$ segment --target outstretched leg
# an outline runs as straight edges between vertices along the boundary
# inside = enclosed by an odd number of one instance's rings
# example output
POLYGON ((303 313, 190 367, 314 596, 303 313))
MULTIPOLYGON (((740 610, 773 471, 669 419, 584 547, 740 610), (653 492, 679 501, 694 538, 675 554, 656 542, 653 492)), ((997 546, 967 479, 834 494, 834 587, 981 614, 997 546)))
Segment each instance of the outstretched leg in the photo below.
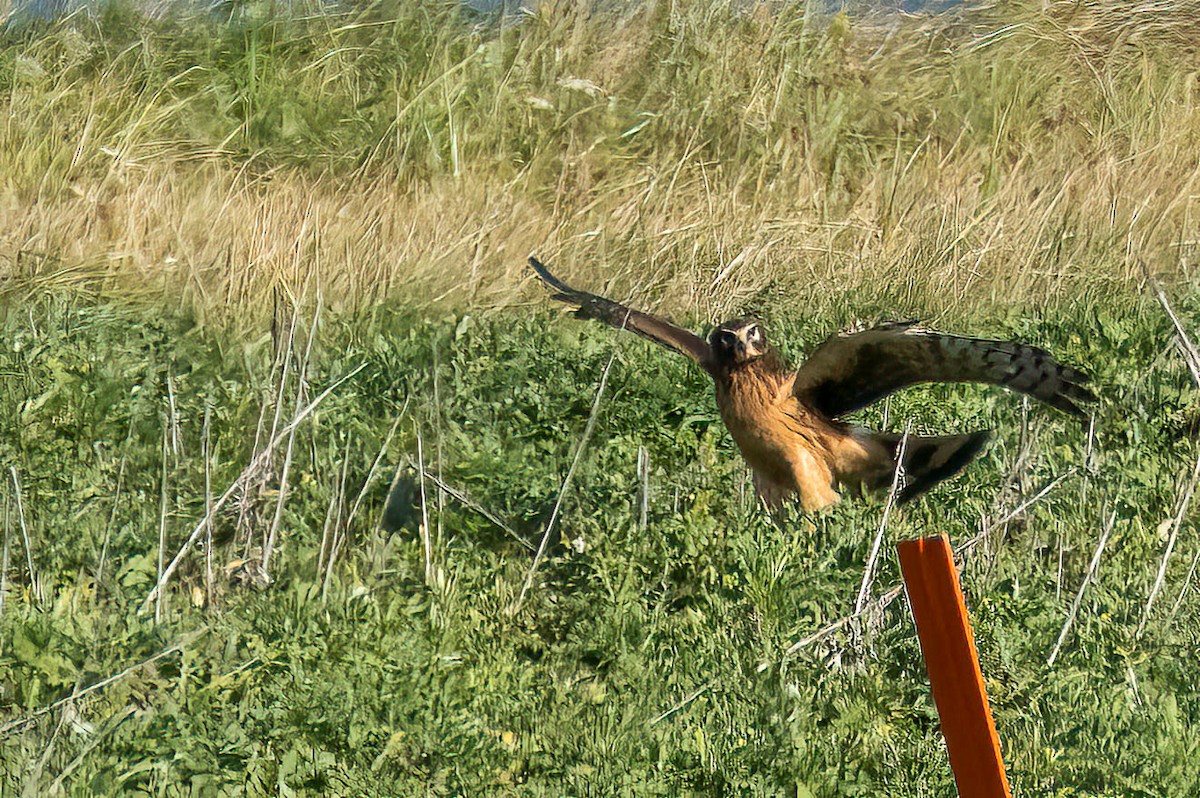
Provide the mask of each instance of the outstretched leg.
POLYGON ((772 513, 784 506, 785 502, 794 492, 790 487, 773 480, 757 471, 752 469, 752 474, 756 495, 768 511, 772 513))
POLYGON ((800 496, 801 504, 806 511, 816 511, 837 503, 841 499, 834 487, 834 476, 828 464, 806 448, 798 447, 789 463, 796 488, 800 496))

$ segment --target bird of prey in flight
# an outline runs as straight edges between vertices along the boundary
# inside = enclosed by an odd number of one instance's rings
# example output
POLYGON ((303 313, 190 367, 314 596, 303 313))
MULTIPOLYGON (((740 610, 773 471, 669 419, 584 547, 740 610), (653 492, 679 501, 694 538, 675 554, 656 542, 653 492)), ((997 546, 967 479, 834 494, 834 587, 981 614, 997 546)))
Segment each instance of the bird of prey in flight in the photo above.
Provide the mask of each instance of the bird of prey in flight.
MULTIPOLYGON (((890 488, 900 455, 902 435, 855 426, 839 419, 910 385, 937 382, 977 382, 998 385, 1034 397, 1066 413, 1083 417, 1078 404, 1097 401, 1084 384, 1090 379, 1083 372, 1061 364, 1043 349, 1019 343, 962 337, 926 329, 913 322, 887 322, 874 327, 835 334, 817 347, 799 369, 790 368, 770 345, 760 322, 740 317, 716 326, 706 340, 663 319, 566 285, 532 256, 528 262, 556 299, 575 307, 577 315, 631 331, 693 360, 713 378, 720 415, 752 471, 757 494, 770 509, 796 494, 805 510, 821 509, 839 501, 839 490, 877 490, 890 488)), ((905 503, 961 470, 986 445, 989 430, 966 434, 934 437, 908 435, 901 465, 906 482, 897 499, 905 503)))

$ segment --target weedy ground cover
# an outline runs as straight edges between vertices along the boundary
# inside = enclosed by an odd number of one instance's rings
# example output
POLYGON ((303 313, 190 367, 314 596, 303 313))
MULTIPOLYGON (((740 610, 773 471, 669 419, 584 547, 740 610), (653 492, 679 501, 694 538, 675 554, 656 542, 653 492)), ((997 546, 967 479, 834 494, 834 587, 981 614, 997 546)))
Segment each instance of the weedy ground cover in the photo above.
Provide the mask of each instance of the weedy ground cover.
MULTIPOLYGON (((1141 283, 1145 268, 1157 273, 1186 329, 1198 328, 1200 300, 1188 278, 1194 249, 1195 76, 1179 67, 1196 27, 1184 2, 1129 21, 1117 4, 1011 6, 938 21, 821 20, 707 4, 655 4, 615 18, 550 5, 519 27, 478 26, 455 5, 407 3, 357 14, 280 17, 246 5, 227 20, 150 22, 123 11, 6 34, 0 65, 7 121, 0 133, 4 225, 0 226, 0 434, 3 606, 0 610, 0 775, 4 792, 85 794, 944 795, 953 787, 904 599, 877 603, 848 623, 882 502, 849 502, 819 516, 762 514, 701 374, 644 342, 561 317, 523 277, 531 248, 585 283, 701 324, 735 310, 760 314, 791 357, 855 319, 919 315, 953 331, 1030 340, 1093 372, 1102 398, 1093 431, 1000 392, 965 388, 914 389, 863 417, 872 424, 954 431, 996 426, 996 442, 970 471, 891 519, 889 538, 945 531, 964 545, 964 580, 1015 791, 1028 796, 1190 795, 1200 789, 1197 540, 1185 496, 1197 454, 1195 389, 1165 314, 1141 283), (532 552, 561 496, 561 515, 531 581, 532 552), (1084 581, 1080 610, 1052 666, 1049 657, 1084 581), (1162 587, 1146 609, 1168 546, 1162 587)), ((887 557, 872 594, 887 597, 899 571, 887 557)))
MULTIPOLYGON (((325 321, 309 359, 307 398, 363 363, 297 430, 270 585, 255 589, 252 565, 279 504, 283 446, 268 474, 216 518, 211 549, 198 545, 156 607, 140 610, 160 571, 160 545, 169 559, 205 512, 205 480, 219 494, 249 462, 262 409, 282 393, 284 422, 292 415, 296 376, 279 392, 270 335, 230 340, 185 320, 59 293, 5 312, 3 449, 23 491, 20 511, 10 473, 4 493, 8 563, 0 667, 7 721, 1 741, 7 790, 30 784, 74 792, 322 793, 705 794, 922 795, 949 791, 951 782, 909 617, 901 599, 788 654, 791 646, 851 613, 881 502, 848 503, 822 516, 768 518, 754 506, 744 470, 718 419, 703 376, 648 345, 541 312, 441 317, 399 312, 325 321), (613 351, 619 355, 547 557, 520 612, 510 612, 590 411, 599 374, 613 351), (167 655, 73 701, 69 697, 168 649, 167 655), (332 569, 328 564, 331 535, 347 535, 332 569), (428 512, 432 563, 418 530, 428 512), (419 433, 428 480, 414 471, 419 433), (215 556, 212 594, 204 574, 207 551, 215 556), (49 705, 56 707, 27 726, 18 721, 49 705), (463 503, 463 494, 509 529, 463 503)), ((891 520, 890 537, 946 531, 960 544, 984 536, 965 558, 965 582, 1013 781, 1019 793, 1075 795, 1186 794, 1196 788, 1197 598, 1188 570, 1198 552, 1189 523, 1143 631, 1137 631, 1195 448, 1192 388, 1156 304, 1102 305, 1040 319, 1032 312, 999 332, 1035 339, 1094 369, 1104 397, 1089 467, 1084 430, 1005 394, 960 388, 916 391, 890 403, 890 422, 937 430, 997 426, 998 441, 972 470, 891 520), (1045 664, 1109 513, 1116 517, 1111 539, 1058 662, 1045 664), (1011 518, 1012 510, 1061 477, 1044 497, 1011 518)), ((777 317, 780 337, 793 343, 840 322, 832 313, 799 324, 777 317)), ((899 579, 890 556, 877 577, 875 596, 899 579)))

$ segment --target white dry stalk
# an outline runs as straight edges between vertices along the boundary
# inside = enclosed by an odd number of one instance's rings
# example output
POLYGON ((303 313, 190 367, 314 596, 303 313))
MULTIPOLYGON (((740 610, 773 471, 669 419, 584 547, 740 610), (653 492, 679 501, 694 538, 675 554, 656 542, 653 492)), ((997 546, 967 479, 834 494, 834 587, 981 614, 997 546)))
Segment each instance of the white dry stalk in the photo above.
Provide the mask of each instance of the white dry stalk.
POLYGON ((204 462, 205 543, 205 606, 211 608, 214 597, 213 539, 213 529, 212 510, 213 500, 211 478, 212 463, 211 440, 211 405, 206 402, 202 431, 202 455, 204 462))
MULTIPOLYGON (((640 488, 639 505, 639 529, 645 533, 648 525, 648 520, 650 489, 650 460, 648 452, 644 446, 639 446, 637 468, 640 488)), ((744 480, 741 484, 744 491, 745 484, 744 480)))
POLYGON ((168 369, 166 381, 169 413, 168 418, 168 425, 170 441, 170 447, 176 467, 179 463, 181 445, 180 441, 181 437, 179 419, 172 371, 168 369))
MULTIPOLYGON (((439 484, 443 475, 442 466, 442 410, 440 401, 439 356, 439 348, 435 339, 433 346, 433 388, 435 446, 434 453, 437 460, 437 472, 439 484)), ((443 522, 445 502, 445 493, 439 486, 437 494, 437 531, 435 542, 439 547, 444 536, 443 531, 443 522)), ((457 160, 454 167, 457 175, 457 160)))
POLYGON ((136 705, 129 705, 108 720, 102 729, 93 734, 79 754, 57 775, 51 784, 47 794, 52 795, 58 795, 63 794, 63 783, 79 766, 88 755, 126 720, 140 709, 136 705))
POLYGON ((610 357, 603 370, 587 423, 577 446, 571 463, 565 476, 553 509, 532 562, 528 570, 517 599, 510 609, 510 614, 514 615, 518 614, 532 585, 551 536, 557 524, 563 503, 587 444, 594 430, 610 371, 616 356, 616 351, 610 357))
POLYGON ((1156 280, 1150 276, 1149 282, 1159 301, 1175 328, 1177 335, 1177 340, 1184 360, 1198 388, 1200 388, 1200 354, 1177 315, 1175 313, 1166 295, 1156 280))
POLYGON ((189 634, 145 660, 129 666, 117 673, 109 676, 39 709, 23 717, 10 720, 0 726, 0 739, 12 732, 21 730, 35 723, 38 718, 121 680, 137 670, 182 650, 184 646, 193 642, 207 632, 207 628, 203 628, 195 632, 189 634))
MULTIPOLYGON (((1194 344, 1157 281, 1149 276, 1149 282, 1157 297, 1175 328, 1177 335, 1177 341, 1183 357, 1196 384, 1200 388, 1200 352, 1194 344)), ((1191 565, 1169 616, 1173 621, 1185 597, 1200 560, 1200 552, 1198 552, 1191 565)), ((1165 561, 1166 555, 1155 584, 1154 593, 1159 589, 1165 570, 1165 561)), ((1146 622, 1149 612, 1149 601, 1138 630, 1139 634, 1146 622)), ((1174 531, 1178 531, 1178 523, 1174 531)), ((1200 459, 1197 466, 1200 468, 1200 459)))
POLYGON ((1027 470, 1021 467, 1025 460, 1032 454, 1032 436, 1030 420, 1030 410, 1031 404, 1029 396, 1021 394, 1021 418, 1019 440, 1019 454, 1014 467, 1017 476, 1023 476, 1027 470))
MULTIPOLYGON (((1014 470, 1017 480, 1018 495, 1025 495, 1027 492, 1031 470, 1025 466, 1033 452, 1032 434, 1030 422, 1030 409, 1031 403, 1028 395, 1021 395, 1022 418, 1021 425, 1020 452, 1014 466, 1014 470)), ((1029 540, 1031 560, 1038 544, 1038 535, 1030 535, 1029 540)), ((993 548, 989 553, 993 555, 992 563, 994 566, 994 557, 995 551, 993 548)))
POLYGON ((336 483, 331 491, 330 499, 327 505, 326 514, 323 524, 316 571, 319 576, 323 576, 325 562, 331 542, 330 538, 337 500, 337 487, 336 483))
MULTIPOLYGON (((1095 442, 1096 416, 1094 412, 1089 415, 1089 420, 1085 451, 1084 464, 1085 473, 1090 474, 1095 467, 1094 459, 1095 449, 1095 442)), ((1084 484, 1086 488, 1087 483, 1085 480, 1084 484)))
POLYGON ((650 721, 649 725, 656 725, 684 709, 716 684, 716 680, 712 680, 703 685, 695 690, 674 706, 663 712, 650 721))
MULTIPOLYGON (((343 483, 347 457, 343 457, 334 460, 333 477, 331 482, 330 495, 322 528, 320 548, 318 553, 317 574, 322 583, 321 591, 322 603, 324 604, 327 587, 326 580, 326 564, 332 550, 336 536, 336 523, 340 519, 341 505, 341 497, 338 489, 343 483)), ((349 446, 348 441, 345 448, 348 453, 349 446)))
POLYGON ((1191 502, 1197 483, 1200 479, 1200 455, 1198 455, 1191 478, 1186 485, 1173 520, 1166 547, 1164 551, 1152 589, 1142 613, 1142 617, 1137 628, 1135 635, 1140 635, 1148 622, 1151 610, 1164 582, 1168 563, 1177 541, 1183 518, 1191 502))
POLYGON ((1168 619, 1173 622, 1182 604, 1191 585, 1194 576, 1197 569, 1200 564, 1200 551, 1199 549, 1194 557, 1188 572, 1179 591, 1177 598, 1173 605, 1168 619))
MULTIPOLYGON (((57 723, 41 755, 33 765, 30 772, 25 777, 25 787, 22 793, 22 798, 28 796, 32 797, 41 794, 40 785, 41 777, 68 718, 68 711, 72 705, 68 704, 60 715, 57 723)), ((71 698, 78 693, 78 685, 77 683, 71 698)))
POLYGON ((275 549, 289 488, 290 467, 293 460, 295 429, 293 428, 287 439, 283 464, 280 474, 276 492, 276 504, 271 523, 264 537, 262 552, 259 564, 259 573, 264 583, 270 583, 270 562, 275 549))
MULTIPOLYGON (((1080 507, 1087 507, 1088 491, 1094 469, 1094 453, 1096 413, 1090 413, 1082 471, 1083 477, 1080 484, 1080 507)), ((1064 568, 1064 548, 1063 537, 1060 533, 1057 537, 1057 548, 1058 560, 1057 564, 1056 601, 1061 600, 1061 596, 1064 568)))
MULTIPOLYGON (((294 427, 287 438, 283 465, 280 474, 276 494, 276 505, 270 526, 264 531, 259 570, 264 582, 270 583, 269 568, 270 560, 274 550, 288 491, 288 480, 293 455, 296 431, 294 427)), ((293 309, 293 315, 289 332, 285 366, 276 401, 275 412, 272 429, 275 429, 281 417, 286 383, 293 352, 295 332, 299 310, 297 304, 293 309)), ((306 379, 313 338, 316 328, 316 317, 310 329, 305 352, 300 364, 300 372, 297 378, 296 395, 293 409, 295 413, 302 407, 306 386, 306 379)), ((317 314, 321 310, 318 303, 317 314)))
MULTIPOLYGON (((433 482, 436 487, 464 506, 478 513, 510 536, 518 543, 529 550, 534 551, 535 547, 518 533, 513 527, 491 511, 473 499, 462 489, 443 481, 436 475, 425 469, 423 473, 425 478, 433 482)), ((402 460, 396 470, 396 475, 393 481, 393 490, 406 462, 402 460)), ((407 460, 408 465, 414 465, 411 460, 407 460)))
POLYGON ((116 517, 121 497, 129 450, 134 430, 134 415, 131 414, 129 428, 120 460, 115 491, 107 525, 106 526, 96 570, 95 582, 97 590, 103 585, 103 574, 107 559, 108 549, 111 538, 112 529, 116 522, 116 517))
MULTIPOLYGON (((285 343, 277 353, 276 363, 280 373, 278 387, 274 392, 274 401, 269 442, 277 440, 278 430, 282 417, 285 393, 291 368, 295 331, 298 321, 298 306, 294 304, 285 343)), ((239 519, 239 528, 246 524, 246 537, 244 547, 244 555, 248 560, 252 545, 252 535, 246 520, 250 505, 250 490, 243 498, 243 505, 239 519)), ((264 451, 270 453, 263 463, 261 484, 265 482, 269 475, 274 447, 269 444, 264 451)), ((277 366, 273 365, 269 380, 274 379, 277 366)), ((264 412, 267 405, 264 398, 264 412)), ((259 438, 256 431, 256 443, 259 438)))
POLYGON ((1047 666, 1052 668, 1058 656, 1071 628, 1077 617, 1086 590, 1095 578, 1103 552, 1115 525, 1116 514, 1114 510, 1109 516, 1103 527, 1102 532, 1085 576, 1079 588, 1063 626, 1047 660, 1047 666))
POLYGON ((1064 561, 1065 547, 1063 542, 1063 538, 1060 528, 1060 532, 1057 536, 1057 563, 1055 593, 1055 601, 1061 600, 1064 576, 1064 561))
MULTIPOLYGON (((246 529, 245 539, 246 556, 248 556, 250 542, 248 528, 248 516, 251 504, 251 491, 247 488, 239 502, 239 512, 236 527, 236 533, 239 538, 246 529)), ((260 453, 263 435, 265 430, 266 420, 270 404, 267 398, 269 392, 265 389, 262 393, 263 398, 256 426, 255 437, 251 451, 255 457, 260 453)), ((280 352, 277 350, 267 382, 268 386, 273 385, 276 372, 282 365, 280 361, 280 352)))
POLYGON ((299 309, 298 304, 293 304, 293 310, 287 334, 285 346, 281 348, 280 355, 282 359, 280 379, 274 402, 271 430, 271 439, 275 436, 282 418, 285 393, 291 368, 295 334, 298 323, 298 317, 299 309))
POLYGON ((21 529, 30 583, 35 599, 39 603, 43 600, 42 587, 33 563, 31 538, 24 509, 21 484, 19 474, 15 466, 10 466, 10 475, 14 489, 17 507, 19 524, 21 529))
MULTIPOLYGON (((1018 437, 1017 451, 1001 483, 1006 489, 998 493, 993 505, 998 512, 1002 499, 1007 499, 1007 495, 1010 491, 1018 498, 1024 494, 1023 483, 1032 449, 1028 426, 1028 404, 1023 396, 1022 411, 1022 421, 1018 437)), ((982 541, 990 541, 991 537, 990 523, 986 517, 981 517, 981 522, 984 526, 983 534, 979 536, 982 541)), ((1009 519, 1016 516, 1010 513, 1009 519)))
POLYGON ((322 581, 321 599, 323 606, 327 599, 328 589, 338 554, 345 536, 345 527, 343 523, 343 512, 345 508, 345 488, 348 466, 349 454, 349 440, 347 440, 341 463, 340 477, 331 500, 333 513, 332 530, 329 549, 322 581))
POLYGON ((861 616, 870 597, 870 591, 882 542, 891 512, 896 502, 897 492, 904 474, 903 464, 911 429, 911 421, 906 424, 906 428, 899 444, 891 488, 889 492, 880 523, 867 560, 861 585, 855 604, 854 616, 861 616))
POLYGON ((242 472, 216 500, 205 516, 195 527, 179 551, 167 566, 158 582, 144 599, 139 611, 144 612, 165 586, 183 558, 195 543, 216 514, 240 488, 247 484, 266 464, 276 448, 288 434, 306 418, 331 394, 339 387, 359 373, 367 366, 364 362, 337 380, 309 403, 292 421, 287 427, 275 434, 264 449, 255 456, 242 472))
POLYGON ((367 476, 360 490, 350 508, 346 521, 347 527, 353 522, 364 499, 370 487, 374 484, 378 468, 386 453, 405 414, 408 405, 407 401, 394 421, 369 468, 367 476))
MULTIPOLYGON (((168 495, 168 455, 170 434, 169 421, 164 425, 163 434, 160 480, 160 511, 157 562, 156 576, 158 581, 162 579, 164 569, 166 538, 168 495)), ((161 605, 162 595, 161 591, 155 596, 155 623, 161 622, 161 605)))
POLYGON ((420 534, 423 546, 425 583, 429 587, 433 587, 435 570, 434 559, 434 552, 429 520, 422 434, 419 425, 416 430, 418 462, 420 474, 421 523, 420 528, 420 534))
MULTIPOLYGON (((833 622, 792 644, 784 653, 785 658, 827 637, 856 619, 856 615, 849 615, 833 622)), ((995 526, 1001 526, 1014 518, 1029 507, 1049 494, 1051 490, 1075 472, 1075 468, 1068 471, 1051 481, 1036 494, 995 522, 995 526)), ((868 611, 881 611, 893 602, 903 591, 903 584, 894 586, 874 600, 868 611)), ((959 545, 955 550, 956 558, 970 551, 986 538, 994 527, 989 525, 979 534, 959 545)))
POLYGON ((104 530, 104 539, 100 546, 100 557, 96 561, 96 596, 104 581, 104 564, 108 563, 108 545, 113 537, 113 528, 116 523, 116 512, 120 508, 121 500, 121 489, 125 484, 125 469, 133 439, 133 426, 137 419, 137 414, 130 413, 130 429, 125 434, 125 444, 121 451, 121 462, 116 469, 116 491, 113 495, 113 505, 108 512, 108 523, 104 530))
MULTIPOLYGON (((270 560, 275 548, 285 506, 289 485, 288 479, 293 458, 296 429, 294 425, 288 436, 284 459, 278 486, 276 508, 264 546, 261 561, 261 572, 264 580, 270 582, 270 560)), ((318 294, 317 301, 297 379, 295 403, 296 412, 300 411, 307 388, 307 378, 316 331, 319 324, 322 305, 321 298, 318 294)))
MULTIPOLYGON (((858 615, 849 615, 831 623, 791 645, 785 652, 785 658, 823 639, 857 619, 858 615)), ((870 606, 865 609, 871 612, 881 612, 889 606, 903 591, 903 585, 894 585, 872 601, 870 606)))
POLYGON ((1035 503, 1046 497, 1052 490, 1069 477, 1076 473, 1077 469, 1072 467, 1045 485, 1034 495, 1017 506, 995 521, 984 525, 984 529, 977 535, 959 545, 955 550, 956 555, 966 554, 982 542, 986 541, 996 528, 1001 527, 1014 519, 1035 503))
POLYGON ((10 507, 7 494, 4 498, 4 530, 2 560, 0 564, 0 618, 2 616, 8 590, 8 580, 10 565, 11 530, 10 523, 10 507))

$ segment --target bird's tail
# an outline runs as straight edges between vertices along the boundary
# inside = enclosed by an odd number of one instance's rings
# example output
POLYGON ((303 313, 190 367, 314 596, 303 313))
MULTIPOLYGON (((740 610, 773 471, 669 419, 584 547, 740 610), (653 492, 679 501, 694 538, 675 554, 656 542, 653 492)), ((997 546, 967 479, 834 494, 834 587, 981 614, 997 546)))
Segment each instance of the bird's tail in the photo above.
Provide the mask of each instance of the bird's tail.
MULTIPOLYGON (((904 486, 898 496, 898 502, 903 504, 924 493, 938 483, 958 473, 980 452, 990 438, 990 431, 985 430, 962 435, 931 437, 909 435, 904 448, 903 472, 905 477, 904 486)), ((892 469, 901 448, 902 435, 888 432, 874 432, 872 436, 892 452, 892 469)))

